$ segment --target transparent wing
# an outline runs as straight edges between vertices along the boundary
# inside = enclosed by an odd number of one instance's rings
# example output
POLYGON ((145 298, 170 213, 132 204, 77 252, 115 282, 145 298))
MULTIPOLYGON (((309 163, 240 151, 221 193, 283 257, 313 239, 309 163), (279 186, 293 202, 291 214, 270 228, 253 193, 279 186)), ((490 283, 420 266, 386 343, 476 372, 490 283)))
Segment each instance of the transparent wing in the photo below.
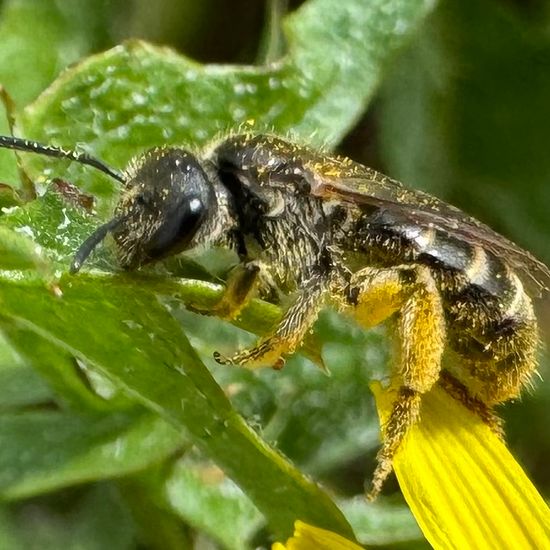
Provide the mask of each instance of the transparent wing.
POLYGON ((328 175, 313 171, 313 181, 311 187, 311 193, 327 200, 338 200, 359 205, 368 205, 389 210, 396 213, 413 224, 423 227, 432 227, 449 235, 474 245, 480 245, 498 256, 504 257, 509 265, 517 271, 533 293, 539 294, 550 289, 550 269, 533 255, 479 221, 456 208, 424 192, 408 189, 399 182, 371 169, 355 164, 352 175, 328 175))

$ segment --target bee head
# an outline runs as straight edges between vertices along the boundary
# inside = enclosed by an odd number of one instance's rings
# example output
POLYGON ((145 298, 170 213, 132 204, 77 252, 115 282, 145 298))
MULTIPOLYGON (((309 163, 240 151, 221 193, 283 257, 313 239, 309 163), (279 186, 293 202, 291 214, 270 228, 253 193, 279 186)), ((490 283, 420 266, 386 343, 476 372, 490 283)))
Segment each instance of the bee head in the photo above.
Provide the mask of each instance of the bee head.
POLYGON ((81 245, 74 258, 70 272, 77 272, 96 246, 110 233, 115 241, 119 264, 125 269, 134 269, 194 246, 193 240, 211 209, 215 209, 216 201, 213 185, 196 158, 186 150, 178 148, 155 149, 150 150, 131 161, 123 177, 124 189, 112 220, 101 226, 81 245))
POLYGON ((33 153, 58 158, 66 158, 78 163, 94 167, 121 183, 124 189, 113 219, 96 229, 82 244, 74 256, 70 270, 73 274, 78 271, 89 256, 108 234, 112 235, 115 241, 121 266, 127 269, 132 269, 198 245, 228 240, 235 229, 236 220, 234 216, 232 199, 213 173, 208 175, 195 156, 182 148, 160 148, 152 149, 133 160, 123 175, 100 160, 84 152, 48 145, 12 136, 0 136, 0 148, 33 153))
POLYGON ((184 149, 170 148, 166 149, 153 149, 131 162, 126 172, 126 188, 115 210, 115 220, 122 220, 110 230, 116 244, 120 264, 123 268, 132 269, 176 253, 188 248, 215 201, 213 186, 204 170, 195 157, 184 149))

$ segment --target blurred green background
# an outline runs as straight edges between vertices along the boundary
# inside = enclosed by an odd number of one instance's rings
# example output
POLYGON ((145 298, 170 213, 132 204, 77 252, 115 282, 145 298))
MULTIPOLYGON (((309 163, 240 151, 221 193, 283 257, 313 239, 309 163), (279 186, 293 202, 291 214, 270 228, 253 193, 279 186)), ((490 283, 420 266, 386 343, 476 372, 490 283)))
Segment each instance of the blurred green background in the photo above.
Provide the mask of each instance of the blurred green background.
MULTIPOLYGON (((441 0, 384 65, 375 93, 362 113, 347 124, 350 129, 335 149, 419 189, 424 189, 469 212, 550 264, 550 13, 550 3, 540 0, 441 0)), ((354 527, 363 522, 364 542, 389 548, 420 548, 426 545, 401 501, 395 481, 388 484, 385 499, 366 513, 355 500, 374 465, 378 429, 373 404, 365 389, 375 370, 386 360, 383 330, 366 333, 327 313, 318 323, 324 357, 332 372, 330 380, 302 358, 292 359, 282 373, 234 373, 208 363, 241 414, 306 473, 324 482, 340 499, 349 519, 355 515, 354 527), (364 361, 374 366, 365 372, 364 361)), ((174 48, 201 63, 256 64, 278 61, 287 46, 279 24, 284 13, 298 8, 303 2, 222 0, 84 0, 5 0, 0 3, 0 80, 21 108, 35 100, 66 67, 91 54, 100 52, 133 37, 174 48)), ((204 458, 190 450, 168 475, 150 466, 136 478, 130 474, 115 481, 97 481, 19 500, 0 507, 0 548, 93 548, 179 547, 216 548, 211 524, 201 525, 201 511, 212 509, 219 492, 205 495, 201 483, 211 472, 204 458), (185 490, 197 496, 196 510, 187 502, 178 502, 185 490), (189 478, 189 463, 201 474, 189 478), (149 523, 157 525, 152 534, 146 529, 149 523)), ((521 401, 503 407, 510 447, 544 497, 550 499, 550 384, 538 380, 521 401)), ((4 394, 0 408, 10 414, 53 406, 50 388, 29 369, 14 374, 13 364, 26 362, 5 345, 0 372, 4 394)), ((178 314, 192 343, 208 358, 213 349, 232 349, 251 341, 249 335, 214 320, 183 311, 178 314)), ((235 497, 240 513, 234 521, 243 537, 232 545, 266 544, 269 539, 254 508, 235 497)), ((18 179, 12 155, 1 151, 1 182, 12 183, 18 179)), ((544 343, 550 344, 550 299, 538 301, 544 343)), ((548 360, 544 357, 540 371, 543 379, 549 376, 548 360)), ((9 131, 2 119, 0 130, 9 131)))

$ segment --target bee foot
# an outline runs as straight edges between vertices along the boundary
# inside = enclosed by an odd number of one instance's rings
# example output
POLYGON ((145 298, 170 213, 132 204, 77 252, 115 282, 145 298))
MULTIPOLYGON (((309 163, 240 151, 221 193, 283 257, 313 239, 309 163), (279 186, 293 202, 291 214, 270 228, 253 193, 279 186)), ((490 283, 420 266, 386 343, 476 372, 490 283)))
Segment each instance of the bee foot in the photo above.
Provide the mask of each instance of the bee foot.
POLYGON ((378 463, 375 470, 370 486, 370 488, 366 494, 367 501, 373 502, 377 498, 381 491, 386 480, 393 470, 392 460, 390 456, 383 452, 379 452, 377 458, 378 463))
POLYGON ((208 315, 211 313, 211 309, 206 308, 197 304, 191 303, 187 303, 186 302, 185 307, 190 312, 204 315, 208 315))
POLYGON ((205 306, 192 303, 189 303, 185 305, 187 310, 198 314, 211 316, 215 316, 226 321, 233 321, 238 315, 241 310, 231 309, 227 307, 225 303, 216 304, 210 307, 205 306))
POLYGON ((228 365, 236 365, 248 368, 256 368, 270 366, 276 370, 280 370, 285 365, 285 360, 282 356, 278 347, 273 345, 275 342, 272 338, 259 343, 256 347, 243 350, 229 357, 224 356, 218 352, 213 353, 214 358, 219 364, 228 365))
POLYGON ((230 359, 232 358, 228 358, 216 351, 214 352, 213 353, 213 357, 216 362, 221 365, 231 365, 236 364, 230 359))

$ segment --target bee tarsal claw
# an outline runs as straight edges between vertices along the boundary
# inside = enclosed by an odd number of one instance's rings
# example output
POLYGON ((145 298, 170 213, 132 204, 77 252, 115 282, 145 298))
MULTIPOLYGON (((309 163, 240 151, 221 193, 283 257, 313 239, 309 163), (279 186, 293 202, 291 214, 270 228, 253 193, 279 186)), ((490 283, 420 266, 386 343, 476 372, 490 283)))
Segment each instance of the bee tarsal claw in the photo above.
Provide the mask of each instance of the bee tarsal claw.
POLYGON ((232 360, 228 358, 216 351, 213 353, 213 357, 216 362, 221 365, 232 365, 234 364, 232 360))

